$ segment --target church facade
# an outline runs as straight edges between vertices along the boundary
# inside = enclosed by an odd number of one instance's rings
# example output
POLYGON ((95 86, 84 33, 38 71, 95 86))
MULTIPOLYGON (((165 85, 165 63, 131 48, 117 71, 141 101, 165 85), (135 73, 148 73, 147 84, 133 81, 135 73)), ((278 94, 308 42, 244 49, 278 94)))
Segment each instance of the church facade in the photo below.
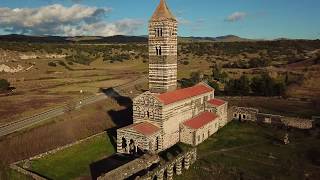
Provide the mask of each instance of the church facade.
POLYGON ((192 87, 177 90, 177 21, 168 8, 165 0, 161 0, 149 23, 149 90, 133 99, 133 124, 117 130, 117 152, 131 154, 140 151, 146 151, 152 153, 158 153, 167 149, 180 142, 196 146, 216 132, 227 123, 227 110, 228 106, 227 102, 215 98, 214 93, 214 89, 204 83, 200 83, 192 87))

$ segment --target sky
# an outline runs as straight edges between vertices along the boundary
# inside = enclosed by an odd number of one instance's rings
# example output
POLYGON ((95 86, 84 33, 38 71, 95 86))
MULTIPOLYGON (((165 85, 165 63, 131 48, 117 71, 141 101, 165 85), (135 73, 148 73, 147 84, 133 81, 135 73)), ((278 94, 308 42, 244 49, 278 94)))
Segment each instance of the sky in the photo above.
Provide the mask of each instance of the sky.
MULTIPOLYGON (((272 39, 281 38, 304 39, 320 39, 320 0, 167 0, 167 3, 173 13, 179 21, 179 36, 188 36, 214 37, 228 35, 236 35, 244 38, 259 39, 272 39)), ((0 0, 0 34, 24 34, 33 35, 90 36, 135 35, 146 35, 148 21, 160 0, 0 0)))

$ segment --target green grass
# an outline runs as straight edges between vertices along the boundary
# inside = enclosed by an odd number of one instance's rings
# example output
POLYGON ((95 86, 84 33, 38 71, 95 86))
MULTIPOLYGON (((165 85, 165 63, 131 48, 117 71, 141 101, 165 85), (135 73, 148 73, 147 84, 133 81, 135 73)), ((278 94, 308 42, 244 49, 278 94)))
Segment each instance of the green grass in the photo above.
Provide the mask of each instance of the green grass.
POLYGON ((66 149, 58 152, 52 155, 46 156, 43 158, 31 161, 31 166, 30 170, 50 179, 65 180, 72 179, 83 176, 90 176, 90 164, 101 159, 110 155, 115 152, 112 145, 111 146, 110 139, 105 135, 101 135, 89 140, 66 149))
POLYGON ((313 136, 306 132, 297 130, 293 130, 289 131, 289 138, 291 143, 288 145, 283 145, 280 141, 286 131, 280 129, 267 126, 261 126, 254 124, 241 124, 236 122, 232 122, 198 147, 198 160, 188 171, 184 171, 182 176, 177 176, 176 179, 241 179, 276 179, 295 180, 303 179, 307 176, 311 179, 320 179, 320 157, 320 141, 319 137, 313 136))

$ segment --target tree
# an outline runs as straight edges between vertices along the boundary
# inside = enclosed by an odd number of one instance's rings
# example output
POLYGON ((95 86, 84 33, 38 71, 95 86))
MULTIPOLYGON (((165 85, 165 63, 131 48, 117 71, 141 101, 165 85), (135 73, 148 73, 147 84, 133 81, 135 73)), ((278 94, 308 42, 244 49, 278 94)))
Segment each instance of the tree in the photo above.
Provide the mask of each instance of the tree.
POLYGON ((215 89, 215 93, 216 95, 220 95, 220 88, 219 84, 215 81, 210 81, 208 82, 209 86, 210 86, 215 89))
POLYGON ((220 81, 221 77, 221 67, 217 64, 213 65, 215 66, 211 66, 212 68, 212 77, 215 81, 216 80, 220 81))
POLYGON ((0 79, 0 91, 3 91, 8 90, 9 86, 10 88, 10 83, 5 79, 0 79))
POLYGON ((239 81, 239 87, 238 87, 240 95, 244 95, 245 96, 249 95, 250 91, 250 81, 246 75, 242 75, 238 81, 239 81))
POLYGON ((190 76, 191 76, 191 80, 192 84, 197 84, 197 83, 201 82, 202 78, 201 76, 201 72, 199 71, 195 71, 197 72, 192 72, 190 76))

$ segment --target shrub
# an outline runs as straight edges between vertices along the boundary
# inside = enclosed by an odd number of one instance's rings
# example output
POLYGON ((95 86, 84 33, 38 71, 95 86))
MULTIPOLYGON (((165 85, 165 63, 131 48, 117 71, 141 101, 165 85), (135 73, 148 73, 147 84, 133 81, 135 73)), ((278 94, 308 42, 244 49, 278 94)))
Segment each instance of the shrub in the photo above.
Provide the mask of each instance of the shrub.
POLYGON ((52 62, 50 62, 49 61, 48 66, 55 67, 57 66, 56 63, 52 62))
POLYGON ((10 83, 5 79, 0 79, 0 91, 8 90, 9 86, 10 88, 10 83))
POLYGON ((183 65, 188 65, 189 63, 189 61, 183 61, 183 65))
POLYGON ((65 62, 61 61, 57 62, 60 64, 58 65, 65 66, 66 66, 65 62))

